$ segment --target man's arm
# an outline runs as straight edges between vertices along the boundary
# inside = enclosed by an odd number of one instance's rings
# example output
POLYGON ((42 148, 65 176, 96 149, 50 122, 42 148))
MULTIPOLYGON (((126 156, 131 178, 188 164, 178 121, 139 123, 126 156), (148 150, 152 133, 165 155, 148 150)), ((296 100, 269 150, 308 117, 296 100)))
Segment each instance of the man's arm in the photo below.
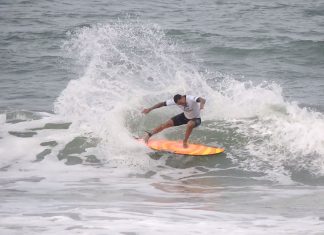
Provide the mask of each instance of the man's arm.
POLYGON ((146 114, 155 109, 160 108, 164 106, 166 106, 166 102, 161 102, 159 103, 158 103, 155 105, 147 109, 145 109, 141 112, 145 114, 146 114))
POLYGON ((197 100, 198 103, 199 101, 200 105, 200 109, 203 109, 206 102, 206 99, 205 99, 201 97, 200 96, 197 100))

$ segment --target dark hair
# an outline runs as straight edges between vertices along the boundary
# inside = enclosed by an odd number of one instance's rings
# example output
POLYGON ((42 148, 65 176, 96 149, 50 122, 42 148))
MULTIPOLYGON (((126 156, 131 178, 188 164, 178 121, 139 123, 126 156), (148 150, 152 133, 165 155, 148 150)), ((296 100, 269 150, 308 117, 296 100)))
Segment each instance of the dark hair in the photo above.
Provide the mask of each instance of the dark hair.
POLYGON ((174 102, 177 103, 177 101, 181 99, 182 96, 180 94, 176 94, 173 99, 174 99, 174 102))

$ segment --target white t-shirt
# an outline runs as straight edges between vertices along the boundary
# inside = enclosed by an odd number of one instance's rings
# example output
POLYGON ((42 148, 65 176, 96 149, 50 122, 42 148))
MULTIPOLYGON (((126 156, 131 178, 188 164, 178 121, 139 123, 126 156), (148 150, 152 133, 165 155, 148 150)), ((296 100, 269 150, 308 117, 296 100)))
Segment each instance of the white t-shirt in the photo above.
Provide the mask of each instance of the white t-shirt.
POLYGON ((186 106, 178 105, 175 103, 173 98, 166 101, 166 105, 168 106, 173 105, 177 105, 180 109, 184 111, 184 114, 187 119, 200 118, 200 105, 198 101, 197 101, 199 97, 197 96, 186 95, 186 106))

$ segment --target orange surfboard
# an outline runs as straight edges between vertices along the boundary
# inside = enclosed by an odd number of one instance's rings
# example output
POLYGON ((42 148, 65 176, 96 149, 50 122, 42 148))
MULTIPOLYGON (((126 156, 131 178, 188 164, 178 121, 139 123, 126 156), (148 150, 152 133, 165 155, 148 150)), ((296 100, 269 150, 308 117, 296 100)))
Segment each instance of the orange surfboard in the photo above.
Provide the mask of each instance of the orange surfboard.
POLYGON ((170 152, 170 153, 186 155, 198 156, 202 156, 213 155, 218 154, 224 152, 224 149, 222 148, 215 147, 202 145, 200 144, 193 144, 189 143, 187 148, 183 148, 183 141, 181 140, 174 141, 170 140, 158 140, 150 139, 147 144, 147 146, 154 150, 161 151, 170 152))

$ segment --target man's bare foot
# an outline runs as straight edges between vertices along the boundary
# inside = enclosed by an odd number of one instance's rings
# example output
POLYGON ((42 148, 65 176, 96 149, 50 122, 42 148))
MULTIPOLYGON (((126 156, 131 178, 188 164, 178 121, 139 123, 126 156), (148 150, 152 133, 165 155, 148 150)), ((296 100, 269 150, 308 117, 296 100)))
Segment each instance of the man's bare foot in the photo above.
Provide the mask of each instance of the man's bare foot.
POLYGON ((144 143, 148 143, 149 138, 153 135, 149 132, 146 132, 145 137, 144 135, 143 140, 146 142, 144 143))
POLYGON ((144 142, 147 143, 150 137, 149 134, 146 133, 143 138, 144 142))
POLYGON ((188 148, 188 143, 187 142, 183 142, 183 146, 184 148, 188 148))

